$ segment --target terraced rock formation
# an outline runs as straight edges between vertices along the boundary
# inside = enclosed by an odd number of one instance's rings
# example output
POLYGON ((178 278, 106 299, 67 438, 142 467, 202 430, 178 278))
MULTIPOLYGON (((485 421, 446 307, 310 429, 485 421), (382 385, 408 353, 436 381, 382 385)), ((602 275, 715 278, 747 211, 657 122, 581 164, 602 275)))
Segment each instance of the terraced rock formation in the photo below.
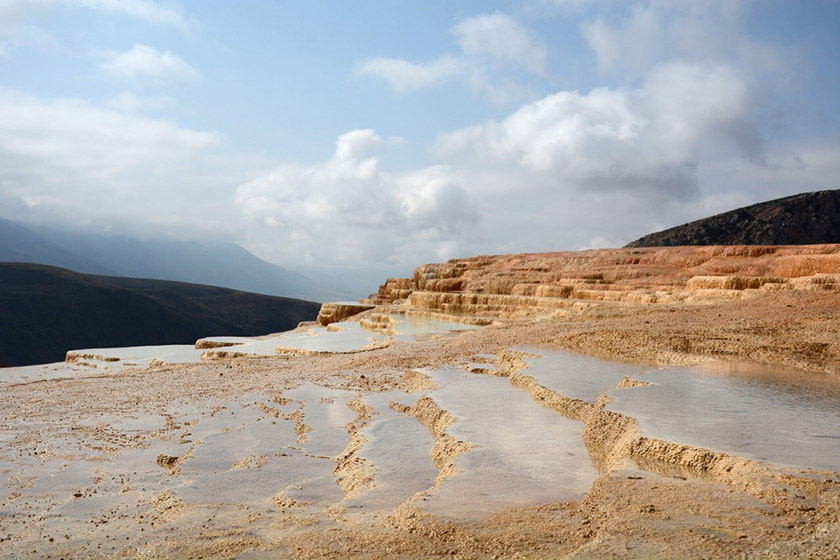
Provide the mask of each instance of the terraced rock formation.
POLYGON ((836 245, 815 245, 800 247, 745 246, 624 249, 612 249, 572 252, 487 256, 451 260, 446 263, 424 265, 417 268, 413 278, 388 280, 377 293, 370 296, 369 303, 382 303, 407 300, 414 309, 469 315, 490 315, 498 317, 520 317, 588 308, 591 302, 608 302, 630 304, 664 304, 691 303, 705 300, 753 297, 755 290, 774 291, 840 290, 840 248, 836 245))
POLYGON ((5 406, 0 409, 0 557, 409 558, 840 558, 840 431, 840 245, 630 249, 480 257, 420 266, 412 278, 387 280, 360 308, 325 305, 322 317, 361 311, 325 326, 307 324, 281 336, 212 338, 162 355, 126 352, 113 364, 108 353, 77 351, 77 360, 103 363, 49 376, 52 365, 1 378, 5 406), (691 395, 728 395, 694 404, 691 395))

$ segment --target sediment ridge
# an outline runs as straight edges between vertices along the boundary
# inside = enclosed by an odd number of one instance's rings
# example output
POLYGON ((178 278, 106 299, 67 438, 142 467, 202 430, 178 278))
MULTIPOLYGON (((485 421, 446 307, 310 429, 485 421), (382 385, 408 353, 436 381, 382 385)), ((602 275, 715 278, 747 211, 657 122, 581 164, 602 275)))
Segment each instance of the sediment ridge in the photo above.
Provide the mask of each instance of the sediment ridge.
MULTIPOLYGON (((677 441, 647 437, 634 417, 616 412, 607 392, 587 400, 548 387, 529 368, 542 347, 570 349, 607 359, 629 361, 642 367, 725 363, 767 382, 782 380, 798 392, 797 375, 815 371, 826 384, 840 380, 840 245, 791 247, 750 246, 631 249, 478 257, 420 266, 411 278, 389 279, 359 307, 341 303, 324 306, 324 339, 361 327, 382 338, 406 331, 409 317, 484 325, 475 329, 398 340, 352 353, 330 352, 247 355, 234 346, 205 341, 203 362, 131 370, 5 385, 7 407, 0 411, 3 481, 0 532, 4 554, 22 556, 35 549, 44 557, 232 557, 249 554, 304 558, 374 557, 703 558, 840 558, 840 472, 782 466, 677 441), (458 486, 459 462, 479 449, 467 432, 454 430, 472 405, 435 397, 454 378, 491 383, 543 414, 579 423, 582 458, 594 479, 588 489, 564 502, 522 503, 470 521, 437 517, 423 504, 458 486), (405 481, 363 451, 391 445, 393 456, 427 461, 422 482, 404 491, 405 481), (380 428, 408 421, 416 439, 395 439, 380 428), (383 495, 394 500, 380 510, 372 504, 383 495)), ((609 391, 651 391, 651 384, 618 374, 609 391)), ((69 360, 101 359, 96 353, 78 351, 69 360)), ((469 428, 493 431, 500 426, 474 426, 469 428)))
POLYGON ((629 304, 660 304, 695 303, 711 300, 754 297, 757 290, 778 291, 840 291, 840 245, 815 245, 811 246, 752 246, 615 249, 574 252, 489 256, 461 259, 418 267, 412 278, 388 280, 368 301, 372 303, 387 303, 409 299, 411 307, 453 314, 510 317, 525 317, 540 313, 585 310, 594 302, 608 302, 629 304))
MULTIPOLYGON (((600 472, 607 473, 626 468, 628 460, 645 469, 668 476, 678 472, 685 476, 716 481, 736 487, 762 500, 772 500, 776 505, 798 511, 811 509, 807 502, 822 495, 828 485, 840 484, 840 480, 835 481, 829 473, 795 473, 788 469, 775 468, 765 463, 693 446, 645 437, 639 433, 635 419, 604 409, 611 399, 603 393, 595 403, 569 397, 540 385, 534 377, 528 375, 522 353, 508 351, 500 354, 495 361, 506 365, 507 375, 512 386, 529 393, 536 403, 568 418, 584 423, 583 440, 590 452, 590 457, 600 472), (792 495, 779 480, 786 477, 798 477, 797 488, 807 496, 792 495)), ((644 386, 623 383, 620 388, 644 386)))

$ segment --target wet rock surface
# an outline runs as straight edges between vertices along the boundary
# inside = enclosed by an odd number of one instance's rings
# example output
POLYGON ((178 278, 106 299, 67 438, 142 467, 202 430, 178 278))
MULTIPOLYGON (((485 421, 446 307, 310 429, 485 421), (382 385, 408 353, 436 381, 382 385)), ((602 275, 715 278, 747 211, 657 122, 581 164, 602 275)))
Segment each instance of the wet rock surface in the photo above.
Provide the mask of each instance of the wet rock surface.
MULTIPOLYGON (((361 314, 356 322, 304 327, 282 336, 208 339, 196 348, 117 353, 79 351, 68 376, 8 374, 0 419, 0 557, 378 558, 382 557, 695 558, 834 558, 840 521, 840 479, 832 417, 840 376, 840 300, 833 282, 838 246, 819 248, 631 253, 616 251, 482 258, 421 267, 414 292, 361 314), (773 448, 773 434, 761 432, 762 440, 700 440, 693 414, 711 413, 753 434, 785 416, 823 443, 823 463, 802 456, 797 463, 755 452, 757 443, 773 448), (515 296, 486 304, 480 317, 462 315, 466 309, 412 305, 416 293, 515 296), (576 299, 601 285, 623 294, 669 286, 671 298, 576 299), (714 397, 716 388, 729 392, 716 411, 691 410, 680 398, 704 390, 714 397), (428 291, 431 280, 460 277, 460 292, 428 291), (724 382, 759 387, 743 399, 724 382), (572 275, 588 288, 568 292, 562 287, 572 275), (779 279, 775 281, 729 281, 720 277, 779 279), (525 278, 543 295, 525 295, 525 278), (390 342, 369 347, 368 337, 390 342)), ((410 290, 411 282, 391 282, 395 290, 410 290)))

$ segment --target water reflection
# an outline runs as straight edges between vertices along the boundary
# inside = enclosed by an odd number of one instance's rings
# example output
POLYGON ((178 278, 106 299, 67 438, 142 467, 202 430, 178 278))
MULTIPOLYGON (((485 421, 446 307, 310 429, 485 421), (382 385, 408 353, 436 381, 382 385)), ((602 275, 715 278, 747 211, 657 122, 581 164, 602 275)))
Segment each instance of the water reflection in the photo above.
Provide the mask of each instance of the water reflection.
POLYGON ((525 373, 536 378, 539 383, 566 396, 594 402, 603 391, 613 400, 605 409, 634 417, 643 436, 705 448, 781 465, 840 470, 840 382, 833 376, 750 366, 717 364, 701 367, 676 367, 658 370, 631 364, 613 362, 540 346, 523 346, 516 350, 539 354, 540 358, 531 361, 525 373), (652 386, 617 389, 617 384, 626 375, 635 380, 650 382, 652 386))

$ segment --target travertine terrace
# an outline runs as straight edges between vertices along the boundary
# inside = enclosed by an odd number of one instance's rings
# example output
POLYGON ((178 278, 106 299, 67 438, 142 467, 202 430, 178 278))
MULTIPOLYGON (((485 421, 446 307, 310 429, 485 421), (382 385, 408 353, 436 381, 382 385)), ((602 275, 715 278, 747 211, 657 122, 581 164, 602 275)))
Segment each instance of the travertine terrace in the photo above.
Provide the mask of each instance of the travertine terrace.
MULTIPOLYGON (((673 336, 658 337, 656 325, 649 320, 620 329, 623 335, 645 339, 636 352, 630 344, 617 343, 617 348, 609 349, 610 341, 578 343, 570 339, 562 345, 592 352, 647 359, 655 357, 645 345, 655 345, 659 356, 667 349, 681 353, 681 361, 707 360, 716 357, 762 363, 789 364, 805 369, 837 374, 840 357, 836 346, 837 326, 830 315, 840 297, 840 245, 816 245, 812 246, 741 246, 614 249, 573 252, 483 256, 420 266, 412 278, 388 280, 367 302, 372 303, 405 302, 412 313, 456 316, 484 316, 514 320, 537 320, 555 324, 581 321, 585 317, 601 317, 652 314, 656 317, 689 314, 697 319, 674 325, 673 336), (714 319, 720 306, 745 312, 737 321, 742 327, 734 337, 733 326, 714 319), (712 329, 730 331, 730 336, 703 336, 712 329), (815 316, 805 310, 818 301, 817 309, 828 314, 815 316)), ((581 332, 576 339, 596 336, 595 332, 581 332)), ((610 330, 606 321, 598 331, 605 335, 610 330)))
POLYGON ((736 246, 598 250, 577 252, 488 256, 453 260, 443 264, 430 264, 419 267, 411 279, 389 279, 372 298, 377 302, 410 299, 413 307, 464 312, 484 311, 501 316, 527 315, 531 312, 568 307, 557 300, 639 303, 669 303, 692 302, 707 299, 753 296, 751 289, 786 290, 838 289, 840 278, 840 252, 835 244, 803 247, 736 246), (438 297, 433 294, 459 294, 438 297))
MULTIPOLYGON (((756 457, 747 447, 726 449, 649 433, 657 406, 643 420, 623 411, 633 403, 619 397, 667 387, 668 376, 694 376, 685 366, 700 366, 751 385, 807 412, 832 418, 840 404, 840 245, 794 247, 753 246, 631 249, 478 257, 420 266, 412 278, 389 280, 362 305, 370 308, 344 322, 332 322, 340 306, 325 306, 321 331, 305 325, 286 340, 324 337, 369 332, 372 339, 340 353, 300 352, 264 336, 252 346, 270 349, 263 355, 235 351, 244 341, 205 341, 201 363, 150 361, 148 367, 109 369, 114 365, 78 352, 91 366, 70 376, 4 382, 0 464, 0 557, 408 558, 450 556, 465 558, 837 558, 840 554, 840 475, 836 469, 756 457), (436 326, 443 320, 471 327, 452 333, 436 326), (555 372, 552 359, 571 369, 555 372), (409 325, 424 334, 407 337, 409 325)), ((802 432, 826 449, 823 466, 840 456, 840 436, 824 421, 802 432)), ((738 409, 718 413, 737 423, 738 409)), ((773 417, 762 440, 772 444, 773 417)))

